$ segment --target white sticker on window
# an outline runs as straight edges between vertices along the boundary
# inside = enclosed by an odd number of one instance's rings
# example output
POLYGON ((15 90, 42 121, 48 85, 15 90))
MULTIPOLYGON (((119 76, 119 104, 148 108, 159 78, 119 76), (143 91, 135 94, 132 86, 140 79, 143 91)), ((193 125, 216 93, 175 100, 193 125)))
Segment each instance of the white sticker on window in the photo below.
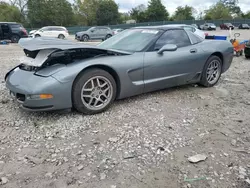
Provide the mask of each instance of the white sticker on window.
POLYGON ((160 31, 154 30, 143 30, 142 33, 156 34, 160 31))

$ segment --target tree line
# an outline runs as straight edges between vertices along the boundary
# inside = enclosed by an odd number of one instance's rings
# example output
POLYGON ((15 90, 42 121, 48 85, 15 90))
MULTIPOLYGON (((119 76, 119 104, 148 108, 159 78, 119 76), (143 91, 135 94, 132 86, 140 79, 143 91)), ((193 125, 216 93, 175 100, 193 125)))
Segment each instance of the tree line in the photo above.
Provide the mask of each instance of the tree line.
POLYGON ((106 25, 111 25, 120 24, 132 19, 138 22, 170 21, 191 20, 197 19, 202 20, 208 20, 231 19, 235 18, 242 19, 250 19, 250 11, 243 13, 238 5, 238 0, 220 0, 206 10, 201 11, 197 10, 190 6, 178 6, 173 15, 170 15, 166 7, 162 4, 161 0, 149 0, 147 5, 142 4, 133 8, 128 13, 119 13, 119 5, 113 0, 75 0, 72 4, 67 0, 9 0, 9 4, 0 0, 0 21, 12 21, 22 23, 27 27, 41 27, 47 25, 78 26, 106 25))

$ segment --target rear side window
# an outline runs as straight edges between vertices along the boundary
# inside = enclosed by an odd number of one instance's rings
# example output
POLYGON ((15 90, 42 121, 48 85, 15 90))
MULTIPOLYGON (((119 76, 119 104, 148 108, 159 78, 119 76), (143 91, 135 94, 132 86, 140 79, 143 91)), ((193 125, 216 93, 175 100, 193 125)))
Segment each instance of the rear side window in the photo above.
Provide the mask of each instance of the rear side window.
POLYGON ((169 44, 173 44, 177 45, 178 48, 183 47, 191 45, 190 39, 189 38, 187 34, 184 30, 168 30, 158 39, 155 45, 155 48, 153 49, 157 50, 161 49, 164 45, 169 44))
POLYGON ((195 28, 187 26, 182 27, 184 28, 184 30, 188 31, 195 32, 195 28))
POLYGON ((18 29, 23 26, 20 24, 11 24, 9 25, 11 29, 18 29))
POLYGON ((191 40, 192 44, 196 44, 202 42, 204 39, 197 35, 192 32, 188 31, 187 32, 187 33, 191 40))

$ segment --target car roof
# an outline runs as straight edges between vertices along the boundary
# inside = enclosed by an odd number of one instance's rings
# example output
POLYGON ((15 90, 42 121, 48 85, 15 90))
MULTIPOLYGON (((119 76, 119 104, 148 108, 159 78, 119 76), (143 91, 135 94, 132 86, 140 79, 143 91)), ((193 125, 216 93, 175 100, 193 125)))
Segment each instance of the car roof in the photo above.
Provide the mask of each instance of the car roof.
POLYGON ((0 22, 0 24, 19 24, 21 23, 13 22, 0 22))
POLYGON ((91 28, 98 28, 98 29, 102 28, 107 29, 111 29, 109 27, 103 26, 94 26, 91 28))
POLYGON ((42 28, 56 28, 54 27, 59 28, 66 28, 62 26, 46 26, 42 28))
MULTIPOLYGON (((176 23, 176 25, 173 25, 169 24, 171 25, 167 25, 155 26, 146 26, 134 27, 132 28, 139 29, 152 29, 163 30, 178 29, 182 30, 182 28, 178 28, 176 23)), ((182 25, 177 25, 180 26, 182 25)), ((183 25, 185 25, 184 23, 183 25)))

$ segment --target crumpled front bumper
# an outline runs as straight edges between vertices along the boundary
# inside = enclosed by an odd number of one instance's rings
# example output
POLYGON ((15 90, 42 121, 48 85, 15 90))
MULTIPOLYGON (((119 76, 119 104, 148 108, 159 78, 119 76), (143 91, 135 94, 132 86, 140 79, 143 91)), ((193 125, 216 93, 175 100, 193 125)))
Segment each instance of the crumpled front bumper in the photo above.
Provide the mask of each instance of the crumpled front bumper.
POLYGON ((10 92, 10 96, 16 100, 21 106, 23 108, 30 111, 49 111, 54 110, 67 109, 72 107, 71 96, 71 87, 66 83, 61 83, 51 76, 45 77, 37 76, 33 72, 22 70, 17 67, 17 68, 7 73, 6 78, 6 86, 10 92), (49 94, 53 96, 53 98, 43 99, 35 97, 41 94, 49 94))

